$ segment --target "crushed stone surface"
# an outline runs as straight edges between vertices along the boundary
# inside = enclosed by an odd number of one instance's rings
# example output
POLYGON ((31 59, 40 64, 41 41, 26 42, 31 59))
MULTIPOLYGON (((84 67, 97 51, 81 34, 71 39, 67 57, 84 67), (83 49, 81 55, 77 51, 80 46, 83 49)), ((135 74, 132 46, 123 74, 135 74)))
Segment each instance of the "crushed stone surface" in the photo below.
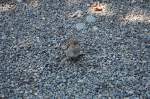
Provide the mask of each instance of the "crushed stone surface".
POLYGON ((15 10, 11 11, 4 11, 0 12, 0 99, 51 99, 55 98, 64 99, 150 99, 150 2, 147 0, 101 0, 103 4, 107 5, 108 9, 104 13, 96 14, 88 13, 88 5, 97 0, 41 0, 36 2, 36 6, 32 6, 23 2, 25 0, 17 0, 15 10), (83 49, 85 54, 76 62, 69 61, 64 64, 60 64, 61 60, 65 57, 63 50, 61 47, 68 38, 73 35, 76 37, 80 43, 81 48, 83 49), (84 15, 80 17, 69 18, 68 15, 79 10, 82 11, 84 15), (86 19, 90 15, 94 17, 88 23, 86 19))

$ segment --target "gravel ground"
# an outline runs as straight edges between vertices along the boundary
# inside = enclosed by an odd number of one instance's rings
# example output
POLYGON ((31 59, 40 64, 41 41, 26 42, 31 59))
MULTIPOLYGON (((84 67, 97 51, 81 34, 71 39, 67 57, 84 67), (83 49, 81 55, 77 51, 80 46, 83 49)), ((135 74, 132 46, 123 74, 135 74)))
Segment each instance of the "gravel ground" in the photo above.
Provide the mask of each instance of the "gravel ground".
POLYGON ((87 12, 88 6, 94 0, 44 0, 40 1, 38 5, 34 7, 20 0, 16 4, 16 10, 10 11, 0 12, 0 99, 150 99, 150 2, 147 0, 124 0, 103 0, 103 4, 107 5, 107 11, 101 14, 92 14, 87 12), (61 65, 60 62, 63 58, 63 50, 60 46, 73 34, 78 40, 85 53, 77 62, 68 61, 61 65), (70 18, 69 14, 77 11, 77 10, 81 10, 84 15, 77 18, 70 18), (133 17, 139 15, 139 17, 133 17))

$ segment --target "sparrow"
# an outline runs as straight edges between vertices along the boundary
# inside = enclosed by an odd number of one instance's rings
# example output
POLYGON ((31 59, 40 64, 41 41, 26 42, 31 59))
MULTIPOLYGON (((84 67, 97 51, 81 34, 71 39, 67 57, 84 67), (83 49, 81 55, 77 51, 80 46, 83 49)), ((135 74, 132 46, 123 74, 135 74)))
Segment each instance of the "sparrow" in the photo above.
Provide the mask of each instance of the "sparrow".
POLYGON ((72 38, 68 40, 66 46, 66 48, 64 52, 65 52, 65 57, 66 58, 62 59, 61 63, 65 62, 63 61, 72 60, 77 60, 83 53, 83 52, 78 41, 76 39, 72 38))

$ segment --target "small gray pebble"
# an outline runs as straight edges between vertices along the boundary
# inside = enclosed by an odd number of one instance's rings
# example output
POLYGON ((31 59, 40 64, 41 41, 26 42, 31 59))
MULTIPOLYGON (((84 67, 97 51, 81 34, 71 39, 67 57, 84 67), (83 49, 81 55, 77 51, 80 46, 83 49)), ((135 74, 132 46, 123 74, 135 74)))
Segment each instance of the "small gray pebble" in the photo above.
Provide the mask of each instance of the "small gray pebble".
POLYGON ((83 23, 77 23, 76 26, 77 31, 78 30, 82 30, 86 28, 86 25, 83 23))
POLYGON ((86 18, 86 20, 88 23, 92 23, 96 22, 96 18, 94 16, 90 15, 89 14, 86 18))
POLYGON ((23 2, 23 0, 15 0, 18 2, 23 2))
POLYGON ((133 96, 128 99, 140 99, 140 97, 134 96, 133 96))
POLYGON ((92 29, 92 31, 98 31, 98 27, 97 26, 93 26, 92 29))

